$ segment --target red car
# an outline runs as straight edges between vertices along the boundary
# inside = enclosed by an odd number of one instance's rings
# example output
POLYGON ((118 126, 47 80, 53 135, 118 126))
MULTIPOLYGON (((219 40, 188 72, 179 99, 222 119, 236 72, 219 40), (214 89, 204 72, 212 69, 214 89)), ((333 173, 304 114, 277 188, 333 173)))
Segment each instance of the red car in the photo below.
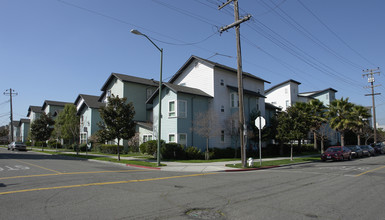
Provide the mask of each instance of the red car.
POLYGON ((338 146, 332 146, 334 147, 330 147, 322 154, 321 155, 321 159, 322 161, 331 160, 335 161, 339 160, 343 161, 345 159, 351 160, 352 159, 351 150, 346 147, 338 146))

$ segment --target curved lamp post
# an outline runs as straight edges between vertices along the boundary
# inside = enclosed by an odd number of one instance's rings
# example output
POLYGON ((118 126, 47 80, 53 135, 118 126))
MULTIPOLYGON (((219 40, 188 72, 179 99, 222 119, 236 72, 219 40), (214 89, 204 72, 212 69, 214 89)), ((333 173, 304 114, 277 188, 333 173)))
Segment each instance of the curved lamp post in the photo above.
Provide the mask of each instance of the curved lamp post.
POLYGON ((159 89, 158 87, 159 93, 159 101, 158 121, 158 129, 157 148, 157 165, 160 166, 160 149, 161 131, 161 96, 162 78, 162 73, 163 55, 163 48, 159 48, 148 36, 138 31, 139 30, 132 29, 130 32, 134 34, 143 36, 147 38, 160 52, 161 54, 160 66, 160 70, 159 89))

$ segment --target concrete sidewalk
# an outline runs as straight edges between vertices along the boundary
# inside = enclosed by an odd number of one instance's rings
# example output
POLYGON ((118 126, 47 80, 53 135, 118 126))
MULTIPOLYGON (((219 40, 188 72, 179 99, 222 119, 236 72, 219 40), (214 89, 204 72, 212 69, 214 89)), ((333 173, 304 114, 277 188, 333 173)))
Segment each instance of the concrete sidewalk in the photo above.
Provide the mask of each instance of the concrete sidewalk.
MULTIPOLYGON (((155 167, 157 168, 126 164, 126 166, 130 166, 135 167, 142 169, 155 169, 163 171, 191 172, 205 173, 208 172, 227 172, 256 170, 262 168, 248 169, 226 167, 226 164, 237 164, 241 163, 241 160, 236 160, 232 161, 215 162, 199 163, 188 163, 178 162, 160 161, 167 166, 155 167)), ((150 160, 133 157, 121 157, 122 160, 132 160, 152 162, 157 162, 154 160, 150 160)), ((87 153, 87 155, 91 156, 106 157, 113 158, 117 159, 117 156, 87 153)), ((278 157, 274 158, 267 158, 261 160, 263 161, 270 161, 277 160, 290 159, 290 157, 278 157)), ((44 152, 55 152, 55 149, 44 149, 44 152)), ((258 159, 253 159, 253 162, 258 164, 261 161, 258 159)), ((62 152, 69 154, 76 154, 76 152, 62 152)), ((80 152, 79 155, 86 155, 86 152, 80 152)), ((298 156, 301 157, 305 157, 314 156, 316 155, 310 155, 306 156, 298 156)), ((93 161, 101 162, 97 160, 93 160, 93 161)), ((38 150, 40 149, 36 148, 38 150)))

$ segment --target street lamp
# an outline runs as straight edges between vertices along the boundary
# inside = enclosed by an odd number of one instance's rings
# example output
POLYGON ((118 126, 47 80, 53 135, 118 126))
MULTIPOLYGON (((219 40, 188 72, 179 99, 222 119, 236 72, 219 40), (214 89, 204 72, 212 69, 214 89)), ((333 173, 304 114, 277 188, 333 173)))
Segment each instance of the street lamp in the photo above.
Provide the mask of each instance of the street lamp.
POLYGON ((130 32, 134 34, 143 36, 147 38, 160 52, 161 53, 160 66, 160 70, 159 89, 158 87, 159 93, 159 98, 158 119, 158 130, 157 149, 157 165, 160 166, 160 149, 161 131, 161 96, 162 78, 162 74, 163 56, 163 48, 159 48, 148 36, 138 31, 139 30, 132 29, 130 32))

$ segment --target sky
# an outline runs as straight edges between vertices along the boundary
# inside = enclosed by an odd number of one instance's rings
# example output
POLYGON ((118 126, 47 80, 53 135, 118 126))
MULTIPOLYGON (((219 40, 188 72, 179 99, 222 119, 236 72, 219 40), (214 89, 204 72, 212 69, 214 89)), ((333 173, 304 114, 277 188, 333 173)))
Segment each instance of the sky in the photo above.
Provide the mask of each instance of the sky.
MULTIPOLYGON (((136 29, 150 37, 154 43, 164 50, 163 69, 163 81, 168 81, 193 54, 236 69, 236 42, 234 29, 219 33, 220 28, 234 22, 234 8, 231 3, 219 11, 217 6, 226 1, 210 0, 107 0, 0 0, 0 92, 5 92, 11 88, 18 94, 13 97, 13 108, 14 120, 27 117, 29 105, 42 106, 45 100, 74 102, 78 94, 101 95, 100 89, 112 72, 159 80, 160 60, 160 52, 144 37, 130 33, 130 29, 136 29)), ((240 25, 243 70, 270 82, 265 84, 265 90, 286 80, 292 79, 300 82, 299 92, 307 92, 332 88, 337 90, 336 98, 348 98, 353 103, 365 106, 372 106, 371 96, 364 96, 371 93, 367 77, 363 77, 363 70, 380 68, 380 72, 385 70, 384 54, 385 50, 385 0, 239 0, 240 18, 250 14, 252 18, 240 25)), ((385 92, 384 73, 375 75, 375 92, 382 94, 375 96, 377 121, 381 125, 385 125, 385 92)), ((0 94, 0 125, 8 124, 10 112, 9 96, 0 94)))

